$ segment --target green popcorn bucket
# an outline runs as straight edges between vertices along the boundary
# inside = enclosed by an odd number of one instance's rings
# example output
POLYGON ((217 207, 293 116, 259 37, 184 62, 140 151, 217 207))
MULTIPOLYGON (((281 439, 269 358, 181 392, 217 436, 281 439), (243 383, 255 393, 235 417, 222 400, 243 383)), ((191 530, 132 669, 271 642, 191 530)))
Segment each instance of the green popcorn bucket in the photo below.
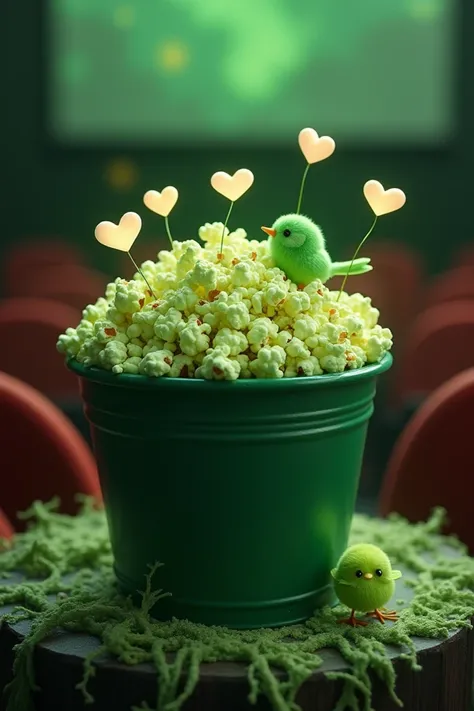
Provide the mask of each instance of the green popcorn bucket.
POLYGON ((69 368, 79 376, 85 412, 90 424, 112 544, 116 576, 121 590, 139 600, 151 565, 161 562, 152 584, 171 594, 157 602, 152 613, 159 619, 181 618, 204 624, 245 629, 293 624, 309 618, 316 608, 335 602, 329 573, 347 545, 358 486, 369 418, 372 414, 377 377, 391 366, 392 356, 386 353, 382 362, 339 374, 274 380, 245 379, 229 382, 169 378, 153 379, 140 375, 116 375, 69 360, 69 368))

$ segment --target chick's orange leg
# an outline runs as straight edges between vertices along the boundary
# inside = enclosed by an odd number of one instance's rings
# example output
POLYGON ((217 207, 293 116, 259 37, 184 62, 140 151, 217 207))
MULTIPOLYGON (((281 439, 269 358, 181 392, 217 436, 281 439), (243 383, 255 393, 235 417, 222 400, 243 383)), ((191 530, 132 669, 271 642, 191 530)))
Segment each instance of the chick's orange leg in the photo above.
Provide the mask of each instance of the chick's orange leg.
POLYGON ((376 609, 372 612, 367 613, 367 616, 377 618, 383 625, 386 620, 392 621, 396 621, 399 619, 398 615, 396 611, 380 610, 376 609))
POLYGON ((338 619, 338 623, 350 625, 354 627, 359 626, 367 626, 368 623, 355 617, 355 610, 352 610, 349 618, 338 619))

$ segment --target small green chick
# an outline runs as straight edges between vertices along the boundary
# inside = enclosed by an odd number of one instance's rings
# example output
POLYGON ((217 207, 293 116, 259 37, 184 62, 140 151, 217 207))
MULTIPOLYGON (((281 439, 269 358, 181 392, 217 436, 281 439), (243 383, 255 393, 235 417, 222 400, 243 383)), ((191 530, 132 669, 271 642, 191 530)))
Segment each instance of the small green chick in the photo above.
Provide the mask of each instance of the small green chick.
MULTIPOLYGON (((270 249, 275 265, 285 272, 288 278, 302 288, 314 280, 318 279, 324 282, 336 275, 346 275, 352 262, 332 262, 331 258, 325 248, 325 240, 321 230, 310 218, 296 214, 288 214, 280 217, 276 220, 271 228, 264 227, 260 228, 270 236, 270 249)), ((353 261, 350 271, 350 275, 357 275, 372 270, 369 258, 359 258, 353 261)))
POLYGON ((383 624, 385 620, 397 621, 398 617, 395 611, 390 612, 385 610, 384 606, 391 598, 395 589, 394 581, 403 575, 399 570, 392 570, 390 561, 386 554, 377 546, 370 544, 357 544, 348 548, 341 557, 336 568, 331 570, 336 594, 339 600, 352 610, 350 617, 338 621, 355 626, 366 626, 368 623, 355 617, 355 611, 364 612, 368 616, 376 618, 383 624))

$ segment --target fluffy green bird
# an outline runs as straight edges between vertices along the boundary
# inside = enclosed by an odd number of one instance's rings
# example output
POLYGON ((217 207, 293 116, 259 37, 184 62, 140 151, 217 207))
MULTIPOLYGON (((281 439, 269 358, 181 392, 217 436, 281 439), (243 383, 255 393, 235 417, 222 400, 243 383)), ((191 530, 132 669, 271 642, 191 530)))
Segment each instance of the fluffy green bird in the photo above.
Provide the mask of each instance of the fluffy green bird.
POLYGON ((359 258, 354 261, 351 267, 351 261, 339 262, 333 262, 325 247, 325 240, 321 230, 310 218, 297 214, 288 214, 278 218, 271 228, 267 227, 261 227, 270 237, 270 250, 275 263, 287 276, 293 282, 302 287, 317 279, 324 283, 333 276, 346 274, 350 268, 350 275, 357 275, 372 270, 369 258, 359 258))
POLYGON ((355 617, 355 611, 362 612, 377 619, 382 623, 386 620, 396 621, 398 617, 396 611, 388 612, 383 608, 393 595, 395 588, 394 581, 402 576, 400 570, 392 570, 390 561, 386 554, 377 546, 370 544, 357 544, 348 548, 341 557, 336 567, 330 572, 333 578, 336 595, 341 602, 351 609, 350 618, 338 620, 353 626, 366 626, 368 623, 355 617))

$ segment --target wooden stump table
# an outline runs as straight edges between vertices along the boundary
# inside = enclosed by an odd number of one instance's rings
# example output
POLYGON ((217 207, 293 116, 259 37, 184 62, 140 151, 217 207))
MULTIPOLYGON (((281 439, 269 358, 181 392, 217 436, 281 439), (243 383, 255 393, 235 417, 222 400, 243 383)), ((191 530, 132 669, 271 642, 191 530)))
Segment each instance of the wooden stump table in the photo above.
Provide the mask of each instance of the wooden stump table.
MULTIPOLYGON (((157 671, 149 664, 128 666, 106 657, 97 661, 96 673, 88 687, 94 699, 93 704, 85 704, 83 694, 75 688, 83 677, 83 664, 86 656, 99 647, 99 641, 92 636, 61 631, 57 632, 37 645, 34 657, 36 681, 41 690, 34 694, 35 710, 40 711, 127 711, 145 701, 151 709, 156 708, 157 682, 157 671)), ((474 632, 463 628, 444 640, 415 639, 421 671, 413 671, 405 661, 399 658, 400 650, 386 649, 395 666, 397 675, 396 691, 404 704, 405 711, 468 711, 470 706, 474 632)), ((255 706, 248 702, 249 689, 245 665, 234 663, 210 663, 201 665, 199 684, 191 697, 184 705, 182 711, 243 711, 254 709, 270 711, 270 702, 261 696, 255 706)), ((336 651, 329 649, 321 652, 323 664, 301 688, 296 700, 304 711, 333 711, 343 689, 341 683, 330 681, 324 674, 329 671, 343 671, 348 666, 336 651)), ((13 648, 29 632, 31 622, 23 621, 12 625, 3 623, 0 633, 0 692, 11 678, 14 655, 13 648)), ((374 691, 372 705, 375 711, 394 711, 399 707, 389 698, 385 684, 374 679, 374 691)), ((404 577, 397 587, 397 597, 402 597, 409 603, 411 589, 403 585, 404 577)), ((2 693, 0 704, 2 710, 7 708, 5 697, 2 693)), ((13 608, 0 608, 1 617, 13 608)))

